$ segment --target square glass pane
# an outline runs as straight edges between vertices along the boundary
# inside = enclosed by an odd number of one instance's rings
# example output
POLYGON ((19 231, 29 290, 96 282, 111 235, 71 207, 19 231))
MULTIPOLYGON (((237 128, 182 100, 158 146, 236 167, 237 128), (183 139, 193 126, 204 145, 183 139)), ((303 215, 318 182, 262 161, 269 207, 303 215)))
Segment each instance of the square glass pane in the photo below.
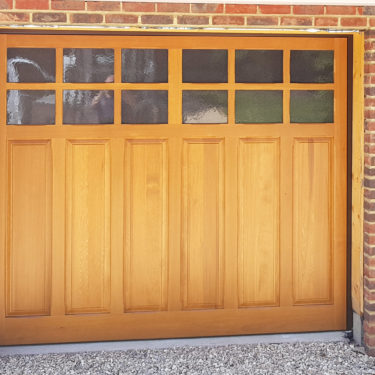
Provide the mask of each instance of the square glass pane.
POLYGON ((194 50, 183 50, 183 66, 182 70, 183 76, 183 82, 190 83, 224 83, 228 81, 228 54, 227 50, 207 50, 198 49, 194 50))
POLYGON ((63 49, 63 64, 64 82, 84 83, 88 83, 92 82, 96 83, 103 82, 113 82, 114 66, 114 49, 99 49, 79 48, 63 49))
POLYGON ((290 58, 290 67, 291 83, 333 83, 334 79, 334 51, 320 50, 292 50, 290 58))
POLYGON ((122 93, 122 124, 168 124, 168 90, 124 90, 122 93))
POLYGON ((14 83, 20 82, 31 83, 55 82, 56 70, 56 58, 55 49, 49 48, 7 48, 7 81, 14 83))
POLYGON ((334 120, 334 90, 292 90, 290 94, 290 117, 292 123, 332 123, 334 120))
POLYGON ((235 50, 235 79, 237 83, 279 83, 283 82, 283 50, 235 50))
POLYGON ((63 90, 63 124, 114 124, 114 92, 111 90, 103 90, 99 91, 95 90, 63 90))
POLYGON ((51 90, 7 90, 7 124, 12 125, 53 125, 55 122, 55 91, 51 90))
POLYGON ((122 82, 133 83, 164 83, 168 82, 168 49, 122 49, 122 82))
POLYGON ((244 90, 236 91, 235 104, 235 123, 283 123, 283 91, 277 91, 255 90, 252 91, 244 90))
POLYGON ((183 123, 198 123, 202 124, 217 123, 227 123, 228 119, 228 95, 227 91, 221 90, 185 90, 183 93, 183 123))

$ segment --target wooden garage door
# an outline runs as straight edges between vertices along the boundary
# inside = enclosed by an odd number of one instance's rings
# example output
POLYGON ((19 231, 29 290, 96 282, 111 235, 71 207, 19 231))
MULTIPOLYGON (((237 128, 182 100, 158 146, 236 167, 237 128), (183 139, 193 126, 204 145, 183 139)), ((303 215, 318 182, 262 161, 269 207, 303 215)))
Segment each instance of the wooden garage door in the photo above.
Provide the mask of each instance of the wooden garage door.
POLYGON ((243 334, 302 331, 337 330, 346 329, 346 141, 347 127, 346 38, 183 36, 120 36, 4 35, 0 37, 0 173, 1 188, 0 225, 1 260, 0 310, 0 344, 9 344, 243 334))

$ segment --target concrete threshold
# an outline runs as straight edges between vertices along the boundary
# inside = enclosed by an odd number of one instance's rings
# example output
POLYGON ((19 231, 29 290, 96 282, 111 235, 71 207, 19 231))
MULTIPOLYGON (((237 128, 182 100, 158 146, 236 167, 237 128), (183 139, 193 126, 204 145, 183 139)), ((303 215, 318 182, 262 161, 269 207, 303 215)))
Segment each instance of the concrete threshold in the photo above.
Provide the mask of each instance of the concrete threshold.
POLYGON ((130 350, 161 349, 186 346, 200 347, 198 346, 216 346, 235 345, 283 343, 308 342, 343 342, 347 341, 344 331, 329 332, 303 333, 258 335, 238 336, 212 337, 173 339, 147 340, 121 341, 79 343, 57 344, 32 345, 12 346, 0 346, 0 356, 11 355, 25 355, 55 353, 71 353, 101 351, 123 351, 130 350))

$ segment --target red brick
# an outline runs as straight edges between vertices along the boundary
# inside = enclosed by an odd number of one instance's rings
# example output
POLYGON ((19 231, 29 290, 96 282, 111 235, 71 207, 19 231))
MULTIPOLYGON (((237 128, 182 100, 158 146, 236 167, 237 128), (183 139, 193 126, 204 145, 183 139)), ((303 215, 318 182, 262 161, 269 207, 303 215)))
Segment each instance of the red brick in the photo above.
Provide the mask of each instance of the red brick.
POLYGON ((364 331, 369 335, 375 335, 375 324, 369 324, 369 322, 365 321, 364 324, 364 331))
POLYGON ((85 10, 85 1, 83 0, 52 0, 51 3, 51 9, 56 10, 85 10))
POLYGON ((375 64, 367 64, 369 63, 365 64, 364 69, 365 73, 375 73, 375 64))
POLYGON ((326 6, 326 14, 343 15, 355 15, 356 13, 356 7, 354 6, 326 6))
POLYGON ((369 290, 368 288, 364 288, 364 297, 368 300, 375 300, 375 290, 369 290))
POLYGON ((375 96, 375 87, 365 87, 364 91, 366 96, 375 96))
MULTIPOLYGON (((363 249, 364 247, 364 254, 368 254, 367 255, 372 257, 375 256, 375 246, 371 246, 367 244, 364 244, 363 249)), ((375 291, 375 285, 374 287, 374 293, 375 291)))
POLYGON ((365 240, 366 244, 371 245, 375 245, 375 236, 373 235, 369 235, 365 233, 364 234, 364 242, 365 240))
POLYGON ((338 26, 338 18, 336 17, 315 17, 314 23, 315 21, 315 26, 338 26))
POLYGON ((199 25, 208 24, 209 22, 209 18, 206 16, 179 16, 177 19, 177 23, 180 24, 184 24, 199 25))
POLYGON ((375 144, 365 144, 364 149, 366 153, 374 153, 375 155, 375 144))
POLYGON ((10 12, 8 13, 0 13, 0 21, 3 22, 29 22, 30 18, 30 14, 26 13, 16 12, 10 12))
POLYGON ((363 15, 363 6, 359 6, 358 8, 357 6, 357 14, 359 15, 363 15))
POLYGON ((0 9, 12 9, 13 4, 13 0, 0 0, 0 9))
MULTIPOLYGON (((364 232, 368 233, 375 234, 375 223, 364 223, 364 232)), ((375 209, 375 203, 365 202, 365 207, 367 204, 368 208, 369 206, 372 210, 375 209)), ((375 262, 374 265, 375 267, 375 262)))
POLYGON ((375 110, 366 110, 365 113, 365 118, 368 119, 375 119, 375 110))
POLYGON ((297 6, 293 6, 293 13, 296 14, 316 15, 320 14, 324 14, 324 6, 306 5, 295 5, 297 6))
POLYGON ((368 131, 375 131, 375 121, 367 120, 365 122, 365 130, 368 131))
POLYGON ((101 23, 103 20, 103 16, 100 14, 88 14, 82 13, 84 14, 72 14, 70 19, 72 23, 101 23))
MULTIPOLYGON (((375 143, 375 134, 373 133, 366 133, 364 139, 366 144, 367 143, 375 143)), ((371 101, 375 103, 375 99, 367 98, 369 99, 365 99, 365 103, 367 103, 367 101, 371 101)))
POLYGON ((284 26, 311 26, 312 24, 312 18, 310 17, 282 17, 281 20, 280 24, 284 26))
POLYGON ((365 309, 364 314, 364 320, 370 322, 370 324, 375 323, 375 314, 373 312, 367 311, 365 309))
POLYGON ((375 348, 375 335, 372 335, 366 332, 365 331, 364 340, 366 347, 366 352, 371 348, 370 350, 375 350, 372 348, 375 348))
POLYGON ((136 3, 130 2, 123 2, 122 5, 122 9, 123 11, 132 12, 154 12, 155 10, 155 3, 151 2, 136 3))
MULTIPOLYGON (((364 276, 366 276, 370 278, 374 278, 375 276, 375 269, 367 266, 366 264, 364 267, 364 276)), ((369 306, 368 305, 368 310, 373 311, 375 311, 375 301, 373 301, 374 303, 369 306)))
POLYGON ((190 4, 186 3, 157 3, 157 11, 160 12, 175 12, 186 13, 190 12, 190 4))
POLYGON ((66 14, 62 13, 35 13, 33 14, 32 15, 32 21, 38 23, 53 23, 66 22, 67 18, 66 14))
POLYGON ((191 12, 194 13, 223 13, 224 8, 223 4, 200 3, 199 3, 195 3, 191 4, 191 12))
POLYGON ((259 7, 260 13, 265 14, 290 14, 291 12, 291 6, 287 5, 259 5, 259 7))
POLYGON ((215 25, 244 25, 244 17, 238 16, 214 16, 212 19, 212 23, 215 25))
POLYGON ((369 18, 369 21, 370 27, 374 27, 375 25, 375 18, 369 18))
MULTIPOLYGON (((371 290, 375 290, 375 279, 369 279, 368 277, 364 277, 364 285, 367 289, 371 290)), ((371 319, 375 322, 375 315, 374 315, 370 317, 372 318, 371 319)))
MULTIPOLYGON (((375 257, 373 256, 369 256, 365 255, 365 259, 364 261, 366 265, 367 266, 374 269, 375 271, 375 257)), ((374 292, 374 302, 375 300, 375 290, 374 292)))
POLYGON ((252 17, 247 17, 247 25, 278 25, 278 17, 262 16, 250 16, 252 17))
MULTIPOLYGON (((375 106, 375 98, 366 98, 365 101, 365 107, 374 106, 375 106)), ((375 137, 374 140, 375 142, 375 137)))
POLYGON ((107 14, 105 17, 105 21, 108 23, 127 24, 133 24, 138 22, 138 16, 134 15, 122 14, 107 14))
POLYGON ((353 27, 367 26, 367 18, 365 17, 345 17, 341 18, 341 26, 355 26, 353 27))
POLYGON ((141 22, 144 24, 173 24, 173 18, 172 16, 162 15, 143 15, 141 18, 141 22))
POLYGON ((363 7, 363 14, 366 15, 375 15, 375 6, 367 6, 363 7))
MULTIPOLYGON (((375 223, 375 213, 370 213, 367 211, 365 211, 364 214, 364 220, 370 223, 375 223)), ((368 186, 371 185, 371 179, 370 182, 366 178, 365 180, 365 187, 368 188, 374 188, 374 186, 368 186), (367 181, 367 185, 366 183, 366 179, 367 181)), ((369 234, 375 234, 375 233, 366 233, 369 234)), ((373 184, 375 184, 375 180, 374 179, 373 184)))
POLYGON ((257 5, 245 4, 226 4, 225 7, 225 13, 234 14, 246 14, 257 13, 257 5))
POLYGON ((87 2, 87 10, 90 11, 120 11, 121 9, 121 4, 120 2, 112 1, 96 1, 94 2, 87 2))
POLYGON ((15 4, 15 8, 18 9, 23 9, 42 10, 49 9, 49 0, 16 0, 15 4))

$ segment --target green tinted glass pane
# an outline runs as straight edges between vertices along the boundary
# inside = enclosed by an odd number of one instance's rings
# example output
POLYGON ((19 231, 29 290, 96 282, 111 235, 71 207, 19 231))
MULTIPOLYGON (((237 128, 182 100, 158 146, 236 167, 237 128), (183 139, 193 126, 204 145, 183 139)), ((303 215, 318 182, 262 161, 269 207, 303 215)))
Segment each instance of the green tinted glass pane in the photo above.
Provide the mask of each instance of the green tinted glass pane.
POLYGON ((183 93, 183 123, 199 123, 203 124, 214 123, 227 123, 228 103, 228 96, 227 91, 221 90, 185 90, 183 93))
POLYGON ((333 83, 334 59, 334 51, 318 50, 292 50, 290 60, 290 68, 291 82, 296 83, 333 83))
POLYGON ((290 117, 292 123, 332 123, 334 120, 334 90, 292 90, 290 94, 290 117))
POLYGON ((235 106, 235 123, 283 123, 283 91, 276 91, 254 90, 252 91, 243 90, 239 91, 236 91, 235 106))
POLYGON ((279 83, 283 82, 283 50, 236 50, 235 55, 235 79, 237 83, 279 83))
POLYGON ((228 59, 227 50, 198 50, 183 50, 183 82, 194 83, 224 83, 228 81, 228 59))

